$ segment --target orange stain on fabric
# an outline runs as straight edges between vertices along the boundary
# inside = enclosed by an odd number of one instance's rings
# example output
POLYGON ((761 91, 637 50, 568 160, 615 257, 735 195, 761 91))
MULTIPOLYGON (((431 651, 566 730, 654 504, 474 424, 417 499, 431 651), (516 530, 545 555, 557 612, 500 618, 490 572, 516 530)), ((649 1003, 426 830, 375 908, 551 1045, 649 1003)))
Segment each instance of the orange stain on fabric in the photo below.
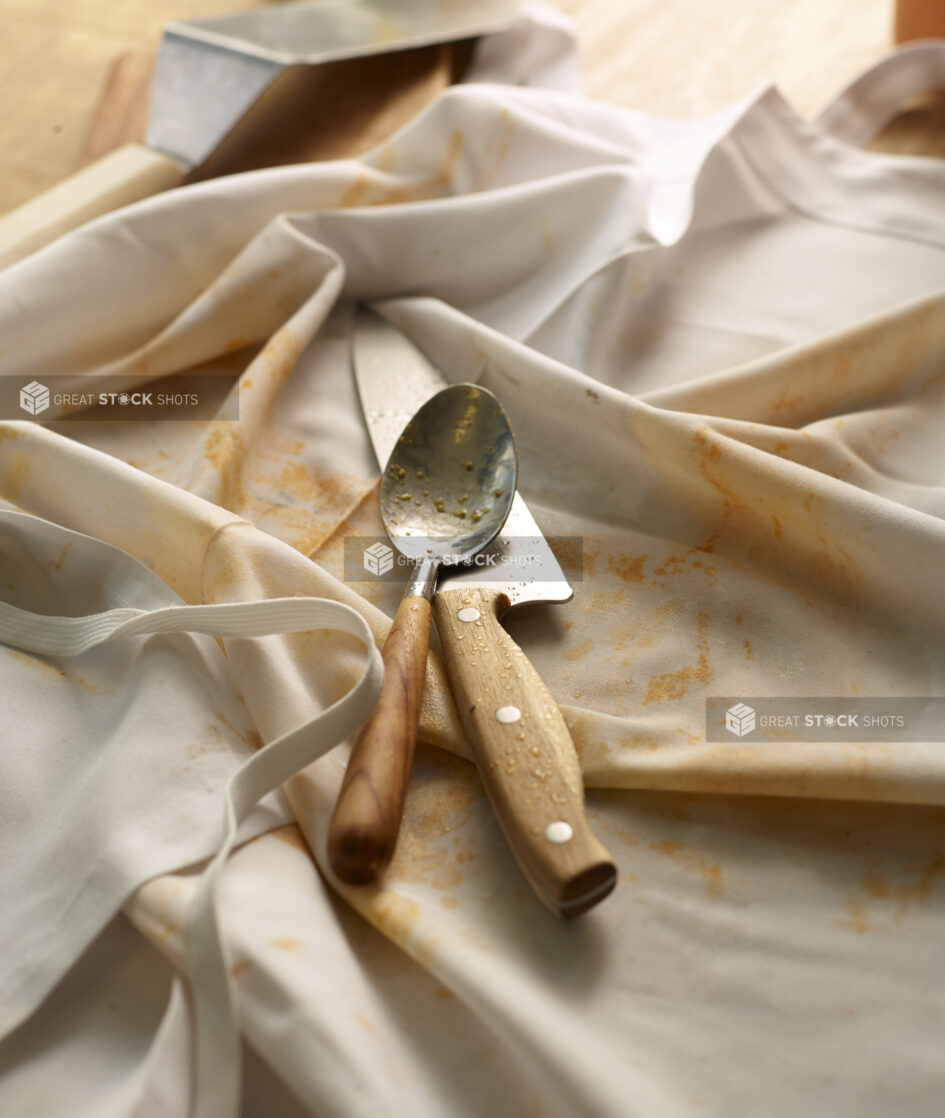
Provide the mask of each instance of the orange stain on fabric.
POLYGON ((714 488, 721 499, 723 508, 723 514, 748 511, 748 507, 743 500, 741 494, 732 488, 724 474, 724 462, 721 448, 718 444, 709 442, 706 436, 707 428, 701 428, 695 432, 693 437, 698 457, 698 468, 704 479, 714 488))
POLYGON ((643 581, 644 573, 644 565, 647 558, 646 553, 635 557, 623 556, 612 556, 608 558, 608 570, 623 581, 637 584, 643 581))
POLYGON ((262 740, 257 731, 253 730, 242 732, 224 715, 220 712, 213 712, 213 716, 233 734, 254 750, 258 750, 263 744, 262 740))
MULTIPOLYGON (((669 603, 659 606, 651 612, 645 623, 638 625, 635 632, 628 634, 625 622, 621 620, 615 631, 613 646, 617 652, 634 643, 639 650, 652 647, 663 634, 666 626, 673 616, 674 612, 680 605, 680 599, 673 599, 669 603)), ((634 659, 636 654, 624 663, 629 666, 630 660, 634 659)))
POLYGON ((642 705, 681 700, 686 696, 690 685, 695 682, 706 684, 713 678, 713 671, 709 664, 708 655, 709 648, 707 639, 708 619, 704 613, 698 613, 697 618, 697 631, 696 646, 698 655, 695 664, 688 665, 672 672, 651 676, 642 705))
POLYGON ((656 589, 667 590, 667 580, 687 573, 691 569, 699 571, 708 579, 710 585, 714 584, 717 572, 716 567, 704 562, 702 558, 714 552, 715 545, 719 538, 717 534, 710 537, 702 544, 689 548, 682 554, 672 554, 663 559, 660 565, 653 568, 653 574, 658 577, 649 584, 656 589))
POLYGON ((499 114, 499 121, 500 135, 496 146, 490 144, 485 147, 485 155, 492 158, 492 166, 482 180, 482 187, 486 188, 492 185, 508 154, 515 131, 515 124, 508 109, 504 107, 499 114))
POLYGON ((851 900, 845 903, 846 918, 834 920, 835 926, 852 929, 860 936, 870 931, 872 927, 867 918, 865 907, 861 901, 851 900))
POLYGON ((681 842, 670 840, 663 840, 648 844, 648 849, 667 857, 687 871, 700 873, 707 892, 711 897, 721 894, 723 879, 720 863, 711 863, 701 855, 691 852, 681 842))
POLYGON ((340 206, 343 208, 355 207, 361 203, 367 194, 370 184, 367 174, 361 173, 346 189, 343 193, 340 200, 340 206))
POLYGON ((709 537, 702 544, 698 545, 690 550, 690 554, 694 552, 702 552, 708 554, 714 553, 716 543, 720 538, 719 534, 714 534, 709 537))
POLYGON ((19 453, 11 455, 5 468, 0 476, 0 494, 6 499, 14 503, 19 501, 30 479, 30 464, 26 455, 19 453))
POLYGON ((283 951, 290 952, 296 951, 301 945, 299 939, 292 937, 285 937, 270 941, 271 946, 283 951))
MULTIPOLYGON (((245 484, 240 487, 239 494, 242 504, 234 510, 246 516, 258 527, 283 540, 304 554, 316 559, 322 548, 334 538, 341 541, 337 557, 340 564, 336 572, 340 578, 343 565, 343 540, 347 522, 376 490, 375 483, 337 471, 323 473, 313 467, 281 458, 275 463, 262 464, 246 471, 245 484)), ((378 512, 370 533, 383 532, 378 512)))
POLYGON ((654 569, 654 574, 665 576, 674 576, 680 574, 684 569, 687 557, 682 557, 675 555, 671 555, 663 560, 661 566, 654 569))
POLYGON ((74 672, 69 672, 30 655, 13 649, 6 649, 8 655, 36 669, 49 678, 74 683, 90 694, 100 695, 111 694, 110 690, 88 680, 84 677, 74 672))
POLYGON ((49 567, 50 570, 61 571, 64 562, 72 546, 72 541, 68 541, 64 546, 57 560, 50 562, 49 567))
POLYGON ((283 466, 276 480, 277 488, 309 509, 319 510, 329 507, 346 506, 353 502, 361 502, 365 487, 372 487, 370 483, 346 474, 323 474, 301 463, 289 462, 283 466))
POLYGON ((380 171, 389 172, 393 171, 397 163, 397 149, 392 145, 388 145, 378 152, 374 160, 375 167, 380 171))
MULTIPOLYGON (((770 403, 769 408, 770 415, 778 415, 784 413, 785 411, 792 412, 799 404, 804 402, 804 397, 800 394, 789 395, 786 387, 775 400, 770 403)), ((788 424, 780 424, 785 427, 788 424)))
MULTIPOLYGON (((641 845, 640 840, 628 834, 613 822, 602 818, 597 812, 587 811, 588 818, 593 822, 595 828, 607 834, 616 838, 628 847, 637 847, 641 845)), ((621 879, 624 875, 624 871, 621 871, 621 879)))
POLYGON ((596 573, 596 563, 600 552, 590 548, 588 539, 582 543, 564 539, 559 539, 554 541, 553 551, 566 574, 578 574, 583 572, 586 577, 593 577, 596 573))
POLYGON ((696 681, 707 683, 711 680, 713 673, 704 654, 700 654, 696 665, 690 665, 673 672, 652 676, 649 681, 646 693, 643 700, 643 705, 681 700, 686 696, 690 684, 696 681))
POLYGON ((242 431, 238 425, 228 421, 214 421, 211 425, 204 442, 204 458, 217 471, 220 483, 219 504, 224 507, 232 509, 240 489, 242 465, 246 452, 246 446, 242 431))
POLYGON ((834 540, 829 542, 823 537, 817 536, 823 547, 809 556, 807 560, 807 575, 810 581, 831 587, 834 591, 849 599, 858 608, 861 595, 859 569, 851 554, 834 540))
POLYGON ((399 881, 414 884, 426 883, 438 890, 446 891, 457 888, 465 880, 459 861, 451 851, 433 846, 420 840, 408 830, 402 832, 399 838, 395 860, 391 866, 392 877, 399 881))
POLYGON ((374 206, 398 204, 429 199, 452 186, 464 145, 463 133, 455 130, 451 134, 440 166, 429 175, 413 183, 406 183, 386 188, 366 172, 359 175, 344 191, 340 200, 340 207, 350 207, 362 205, 374 206))
MULTIPOLYGON (((283 326, 273 334, 260 353, 258 360, 262 361, 264 369, 268 376, 268 387, 272 387, 273 382, 278 383, 285 378, 296 364, 308 340, 298 334, 287 326, 283 326)), ((252 366, 255 370, 256 363, 252 366)))
POLYGON ((372 897, 365 914, 378 929, 395 943, 406 945, 420 920, 421 913, 418 903, 411 898, 404 897, 385 889, 372 897))
POLYGON ((163 944, 169 944, 178 940, 181 935, 181 929, 175 922, 168 918, 162 917, 150 923, 150 931, 151 937, 163 944))
POLYGON ((897 909, 897 918, 901 918, 910 907, 926 904, 930 900, 934 884, 945 876, 945 855, 938 850, 927 863, 914 870, 906 871, 907 881, 895 883, 888 880, 881 871, 881 862, 877 861, 870 864, 863 880, 863 889, 871 898, 895 902, 897 909))
POLYGON ((861 882, 861 893, 847 899, 844 904, 846 917, 834 920, 835 926, 852 929, 858 934, 901 923, 917 909, 930 903, 935 885, 945 877, 945 854, 939 849, 924 863, 916 867, 899 870, 900 880, 894 880, 890 871, 884 870, 881 859, 874 860, 868 865, 861 882))
POLYGON ((428 755, 430 763, 436 764, 438 771, 429 779, 414 782, 408 793, 400 836, 388 873, 391 880, 417 884, 423 883, 441 891, 449 891, 461 885, 465 877, 465 866, 476 858, 474 852, 455 833, 453 843, 448 846, 437 841, 462 826, 474 805, 484 797, 484 791, 472 765, 448 755, 435 757, 428 755))

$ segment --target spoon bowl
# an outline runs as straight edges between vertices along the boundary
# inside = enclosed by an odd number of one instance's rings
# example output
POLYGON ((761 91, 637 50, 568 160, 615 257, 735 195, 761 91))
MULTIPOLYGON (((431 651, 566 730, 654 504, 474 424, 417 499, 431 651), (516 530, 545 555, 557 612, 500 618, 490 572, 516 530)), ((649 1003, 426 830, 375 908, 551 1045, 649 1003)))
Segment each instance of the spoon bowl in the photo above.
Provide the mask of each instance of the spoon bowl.
POLYGON ((421 407, 395 444, 381 481, 380 498, 382 519, 391 541, 405 557, 417 562, 461 563, 475 555, 498 534, 508 515, 516 488, 517 462, 514 440, 507 416, 494 395, 477 385, 461 384, 443 389, 421 407))

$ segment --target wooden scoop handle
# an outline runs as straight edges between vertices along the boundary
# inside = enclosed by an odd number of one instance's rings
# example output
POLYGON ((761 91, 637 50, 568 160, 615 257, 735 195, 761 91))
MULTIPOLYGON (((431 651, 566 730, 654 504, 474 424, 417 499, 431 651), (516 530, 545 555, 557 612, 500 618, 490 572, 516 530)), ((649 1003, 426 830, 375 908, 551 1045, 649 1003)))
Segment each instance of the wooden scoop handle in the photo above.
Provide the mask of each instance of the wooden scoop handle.
POLYGON ((0 218, 0 269, 14 264, 62 235, 99 216, 167 189, 180 185, 184 177, 184 169, 170 157, 137 144, 126 144, 0 218))
POLYGON ((406 596, 400 604, 382 653, 385 667, 385 678, 378 702, 355 742, 329 829, 328 854, 331 867, 340 878, 354 884, 373 882, 388 866, 396 845, 416 739, 429 642, 430 604, 424 597, 406 596))

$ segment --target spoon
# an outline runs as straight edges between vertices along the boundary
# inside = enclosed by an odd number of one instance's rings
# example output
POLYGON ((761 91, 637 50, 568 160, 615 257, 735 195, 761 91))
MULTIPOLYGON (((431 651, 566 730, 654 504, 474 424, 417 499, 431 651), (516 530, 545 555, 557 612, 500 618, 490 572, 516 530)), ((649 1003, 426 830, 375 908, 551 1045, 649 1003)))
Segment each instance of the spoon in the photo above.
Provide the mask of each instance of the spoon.
POLYGON ((477 385, 462 384, 442 389, 420 408, 397 441, 382 475, 380 497, 382 519, 391 542, 414 569, 383 650, 385 677, 380 697, 354 745, 330 825, 328 841, 329 862, 337 875, 352 884, 374 881, 388 865, 396 845, 415 744, 426 667, 432 599, 440 566, 471 561, 500 531, 508 515, 516 489, 517 461, 513 436, 507 416, 493 394, 477 385))

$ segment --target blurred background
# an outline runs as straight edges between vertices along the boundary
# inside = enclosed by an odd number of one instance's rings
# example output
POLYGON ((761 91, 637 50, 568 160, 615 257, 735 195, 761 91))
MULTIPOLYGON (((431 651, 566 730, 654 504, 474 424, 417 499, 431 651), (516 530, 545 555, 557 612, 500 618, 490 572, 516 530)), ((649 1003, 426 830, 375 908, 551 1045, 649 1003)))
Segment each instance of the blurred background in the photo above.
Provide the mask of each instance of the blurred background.
MULTIPOLYGON (((810 116, 845 82, 901 39, 945 34, 945 1, 936 0, 884 0, 716 0, 704 5, 688 0, 557 0, 557 7, 576 21, 588 94, 660 116, 693 116, 720 108, 765 82, 775 82, 800 112, 810 116)), ((259 0, 0 0, 0 213, 18 205, 114 147, 144 135, 152 62, 164 23, 173 19, 190 19, 259 6, 259 0)), ((355 154, 381 141, 461 73, 470 48, 454 46, 417 50, 386 58, 361 60, 285 83, 277 98, 259 108, 201 175, 295 161, 355 154)), ((930 153, 930 137, 945 137, 945 98, 932 96, 912 106, 875 145, 887 150, 930 153)))

